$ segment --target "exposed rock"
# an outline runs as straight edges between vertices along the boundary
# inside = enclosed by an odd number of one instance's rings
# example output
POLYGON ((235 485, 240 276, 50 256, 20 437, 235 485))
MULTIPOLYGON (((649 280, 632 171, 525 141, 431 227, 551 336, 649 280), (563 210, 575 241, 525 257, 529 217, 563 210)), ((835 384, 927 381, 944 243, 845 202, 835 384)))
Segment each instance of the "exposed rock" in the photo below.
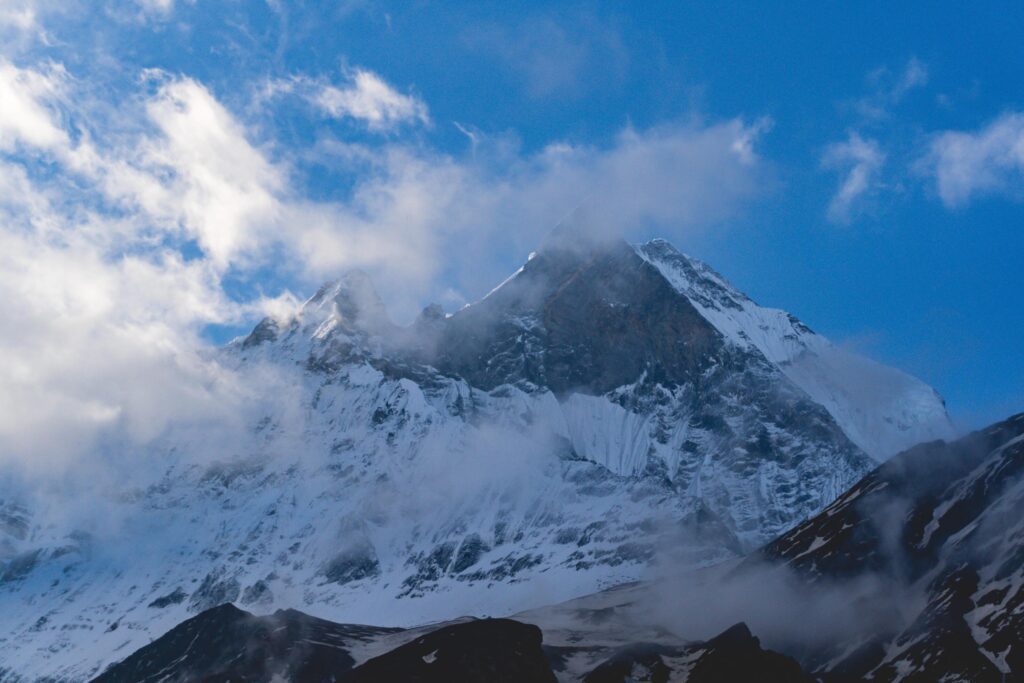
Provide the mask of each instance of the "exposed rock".
POLYGON ((633 643, 619 649, 608 659, 584 677, 584 683, 631 683, 642 680, 654 683, 666 683, 670 681, 685 681, 689 683, 730 683, 744 681, 757 681, 761 683, 813 683, 813 678, 805 673, 794 659, 762 648, 758 639, 752 635, 745 624, 738 624, 707 642, 672 646, 655 643, 633 643))
POLYGON ((246 588, 243 592, 241 600, 242 604, 247 605, 267 605, 273 603, 273 592, 264 580, 260 580, 246 588))
POLYGON ((233 577, 225 577, 223 570, 215 570, 205 576, 199 588, 192 594, 189 604, 190 612, 200 612, 225 603, 229 603, 238 599, 241 589, 238 581, 233 577))
POLYGON ((270 616, 258 617, 228 604, 212 608, 191 618, 107 670, 94 680, 98 683, 183 683, 194 681, 241 681, 265 683, 284 680, 300 683, 317 683, 336 680, 351 669, 354 661, 348 650, 353 646, 395 632, 391 629, 339 625, 290 610, 279 611, 270 616))
POLYGON ((361 539, 336 555, 325 564, 322 570, 323 575, 330 583, 343 584, 375 576, 379 573, 379 561, 372 545, 366 539, 361 539))
POLYGON ((148 606, 152 608, 164 608, 173 605, 182 603, 189 595, 179 587, 170 593, 159 597, 150 602, 148 606))
POLYGON ((471 534, 465 538, 459 547, 450 571, 454 573, 460 573, 468 569, 476 564, 484 553, 491 550, 478 534, 471 534))
POLYGON ((427 634, 388 653, 370 660, 356 668, 342 680, 346 683, 379 683, 385 681, 402 681, 410 683, 450 683, 456 681, 467 683, 555 683, 556 679, 546 660, 541 646, 542 636, 540 629, 507 619, 484 619, 445 627, 427 634))

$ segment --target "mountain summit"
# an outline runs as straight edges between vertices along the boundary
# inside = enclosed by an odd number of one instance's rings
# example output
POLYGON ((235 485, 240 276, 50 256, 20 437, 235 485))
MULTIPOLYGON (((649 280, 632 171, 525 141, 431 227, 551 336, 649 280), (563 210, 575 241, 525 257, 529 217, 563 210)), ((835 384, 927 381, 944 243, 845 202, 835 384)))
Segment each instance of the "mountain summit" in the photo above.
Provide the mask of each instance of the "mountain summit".
POLYGON ((305 608, 338 622, 407 625, 471 614, 498 615, 564 599, 637 578, 658 564, 703 565, 750 551, 817 513, 887 456, 918 441, 945 438, 952 431, 937 393, 911 377, 841 350, 786 313, 757 306, 706 266, 659 240, 634 247, 618 240, 591 242, 559 230, 512 276, 481 300, 449 316, 430 308, 408 328, 393 325, 366 274, 354 272, 324 286, 289 320, 267 320, 219 353, 223 366, 250 380, 266 401, 242 434, 202 461, 186 455, 203 444, 194 433, 169 434, 159 445, 154 478, 104 500, 123 521, 118 534, 102 541, 79 530, 44 526, 29 508, 13 509, 19 525, 0 528, 6 553, 0 585, 8 600, 0 631, 10 670, 57 677, 90 675, 183 619, 227 601, 264 613, 277 607, 305 608))

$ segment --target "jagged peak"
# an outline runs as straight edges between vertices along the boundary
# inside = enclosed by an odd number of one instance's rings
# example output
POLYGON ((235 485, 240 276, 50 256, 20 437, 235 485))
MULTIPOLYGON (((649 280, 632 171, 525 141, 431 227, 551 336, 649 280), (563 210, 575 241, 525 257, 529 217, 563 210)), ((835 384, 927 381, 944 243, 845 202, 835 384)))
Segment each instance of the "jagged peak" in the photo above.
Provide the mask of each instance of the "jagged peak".
POLYGON ((384 303, 376 289, 371 278, 364 270, 352 269, 321 286, 313 296, 303 304, 299 314, 301 319, 318 318, 329 316, 335 316, 343 322, 352 324, 365 329, 374 330, 393 326, 384 303))
POLYGON ((340 294, 347 292, 366 292, 379 299, 371 278, 366 272, 360 269, 352 269, 344 272, 336 278, 327 281, 319 287, 316 293, 303 304, 303 308, 316 307, 332 300, 340 294))

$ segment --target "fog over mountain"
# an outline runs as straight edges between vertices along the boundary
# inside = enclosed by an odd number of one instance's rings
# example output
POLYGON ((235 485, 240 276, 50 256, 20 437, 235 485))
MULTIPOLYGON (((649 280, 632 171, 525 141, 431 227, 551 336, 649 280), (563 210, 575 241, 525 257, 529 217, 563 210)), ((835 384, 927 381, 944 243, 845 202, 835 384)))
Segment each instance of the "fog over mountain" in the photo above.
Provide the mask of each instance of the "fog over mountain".
POLYGON ((959 3, 397 2, 393 0, 0 0, 0 683, 425 683, 854 683, 1024 683, 1024 356, 1021 352, 1024 219, 1024 2, 959 3))
POLYGON ((407 328, 392 323, 368 276, 356 270, 326 284, 293 315, 267 319, 209 359, 247 382, 240 422, 170 430, 139 455, 148 463, 68 501, 11 482, 4 496, 4 560, 0 589, 11 606, 1 619, 5 667, 11 676, 89 677, 188 617, 230 601, 261 613, 296 607, 337 622, 406 627, 468 615, 505 615, 685 567, 700 567, 743 556, 817 513, 893 452, 918 441, 949 437, 952 431, 940 397, 922 382, 836 347, 785 312, 757 306, 708 267, 659 240, 634 246, 565 226, 552 233, 522 267, 484 298, 450 315, 432 306, 407 328), (95 511, 81 516, 66 514, 69 507, 95 511))
POLYGON ((1016 647, 1022 638, 1020 608, 1024 587, 1018 508, 1024 477, 1024 416, 1018 415, 950 443, 934 442, 909 449, 871 472, 818 515, 742 559, 695 569, 675 566, 658 576, 497 620, 467 618, 410 629, 392 629, 332 623, 286 609, 259 618, 230 605, 217 606, 192 617, 106 671, 99 681, 153 681, 243 677, 251 681, 294 680, 683 681, 692 682, 748 680, 792 683, 866 681, 1016 681, 1024 675, 1024 664, 1016 647))

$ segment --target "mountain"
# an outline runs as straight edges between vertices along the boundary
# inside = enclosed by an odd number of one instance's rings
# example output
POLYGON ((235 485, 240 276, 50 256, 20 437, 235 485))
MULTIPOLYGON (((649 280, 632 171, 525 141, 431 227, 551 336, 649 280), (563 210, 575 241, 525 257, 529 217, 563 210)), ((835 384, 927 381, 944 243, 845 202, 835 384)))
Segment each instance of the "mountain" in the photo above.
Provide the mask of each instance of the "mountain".
POLYGON ((276 607, 299 607, 336 621, 406 626, 468 615, 498 615, 558 601, 645 576, 656 566, 693 567, 739 557, 817 513, 899 446, 921 439, 946 438, 951 432, 940 397, 916 380, 840 350, 785 313, 756 306, 710 269, 660 241, 632 247, 621 241, 596 242, 559 230, 516 272, 485 298, 449 316, 431 306, 408 328, 392 324, 367 275, 354 271, 324 286, 289 319, 265 319, 246 337, 217 352, 217 360, 248 401, 237 425, 187 426, 162 435, 139 458, 148 465, 128 480, 106 484, 87 505, 103 510, 102 523, 78 526, 60 499, 3 491, 0 656, 6 678, 88 678, 188 617, 229 601, 266 613, 276 607))
POLYGON ((813 653, 819 673, 831 675, 834 680, 907 681, 1024 681, 1024 495, 1024 413, 951 443, 927 443, 906 451, 878 468, 817 516, 768 545, 760 555, 771 564, 782 564, 813 587, 836 581, 852 582, 867 577, 883 588, 876 601, 898 606, 893 618, 873 625, 861 638, 813 653))
POLYGON ((186 681, 270 683, 287 680, 291 683, 377 683, 389 681, 432 683, 550 683, 581 680, 587 683, 625 683, 632 680, 679 681, 706 683, 755 679, 767 683, 811 683, 810 679, 791 658, 766 650, 742 623, 707 641, 662 643, 628 642, 616 647, 577 638, 571 646, 543 646, 544 634, 539 627, 508 619, 465 619, 458 622, 406 630, 335 624, 288 609, 260 618, 230 605, 222 605, 198 614, 105 671, 93 683, 182 683, 186 681), (576 672, 569 664, 581 651, 598 663, 584 672, 576 672))
POLYGON ((334 625, 289 610, 257 618, 229 605, 214 608, 185 622, 105 673, 99 681, 142 680, 137 663, 173 682, 185 671, 209 675, 233 661, 232 676, 260 682, 292 665, 290 681, 324 680, 327 668, 305 677, 294 669, 328 657, 338 680, 431 680, 443 655, 452 663, 485 652, 492 667, 484 676, 448 668, 439 680, 500 680, 503 673, 544 660, 558 681, 615 682, 650 680, 689 682, 747 680, 840 683, 856 681, 1011 681, 1024 679, 1024 660, 1016 648, 1024 639, 1024 536, 1019 511, 1024 508, 1024 413, 951 443, 931 442, 906 451, 871 472, 818 515, 743 559, 644 582, 630 583, 562 603, 528 610, 501 620, 466 620, 406 630, 334 625), (740 622, 707 641, 679 634, 714 630, 744 613, 768 634, 769 650, 740 622), (255 652, 265 668, 257 675, 245 674, 255 652))

